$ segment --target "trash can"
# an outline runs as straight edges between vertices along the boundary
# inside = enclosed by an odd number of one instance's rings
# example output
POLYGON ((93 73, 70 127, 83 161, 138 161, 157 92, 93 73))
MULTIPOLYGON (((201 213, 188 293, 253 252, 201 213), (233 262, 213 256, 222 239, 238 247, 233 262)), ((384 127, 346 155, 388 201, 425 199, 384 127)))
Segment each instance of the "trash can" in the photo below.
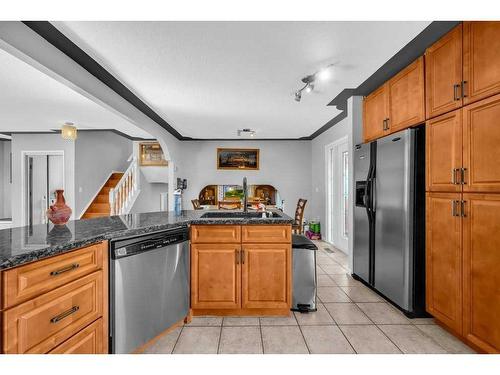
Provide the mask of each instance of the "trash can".
POLYGON ((318 249, 314 243, 305 236, 292 234, 292 252, 293 274, 292 305, 292 311, 307 312, 317 311, 316 304, 317 280, 316 275, 316 251, 318 249))

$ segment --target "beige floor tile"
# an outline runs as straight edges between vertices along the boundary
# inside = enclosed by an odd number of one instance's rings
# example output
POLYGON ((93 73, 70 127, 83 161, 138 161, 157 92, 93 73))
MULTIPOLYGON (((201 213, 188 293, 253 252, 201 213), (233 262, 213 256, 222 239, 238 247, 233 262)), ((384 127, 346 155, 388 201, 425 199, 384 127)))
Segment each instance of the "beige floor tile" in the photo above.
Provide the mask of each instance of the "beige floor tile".
POLYGON ((351 302, 347 295, 343 291, 343 290, 338 287, 334 286, 328 287, 317 287, 317 294, 321 301, 325 303, 334 302, 351 302))
POLYGON ((185 326, 182 331, 176 344, 173 353, 176 354, 215 354, 217 353, 221 327, 195 327, 185 326))
POLYGON ((418 325, 417 327, 444 348, 448 353, 455 354, 467 354, 476 353, 473 349, 469 347, 458 339, 439 326, 437 325, 418 325))
POLYGON ((373 324, 369 319, 359 308, 356 304, 352 303, 326 303, 325 306, 333 318, 337 325, 353 324, 373 324))
POLYGON ((311 354, 348 354, 355 353, 351 346, 337 326, 303 326, 301 329, 311 354))
POLYGON ((318 257, 317 260, 317 264, 321 266, 338 266, 338 263, 336 262, 331 258, 326 256, 327 257, 318 257))
POLYGON ((335 323, 334 321, 323 304, 319 303, 317 305, 317 311, 313 312, 306 313, 294 312, 296 318, 300 326, 301 325, 334 325, 335 323))
POLYGON ((329 275, 330 278, 339 286, 363 286, 362 283, 352 278, 353 277, 347 274, 342 274, 344 275, 329 275))
POLYGON ((180 334, 182 328, 180 327, 162 336, 151 345, 146 348, 143 352, 145 354, 170 354, 174 348, 180 334))
POLYGON ((346 274, 347 272, 347 270, 338 264, 335 264, 331 265, 320 265, 320 266, 326 274, 330 275, 341 274, 346 274))
POLYGON ((319 275, 326 275, 326 272, 319 266, 317 266, 316 269, 316 274, 319 275))
POLYGON ((326 275, 317 275, 317 278, 318 286, 337 286, 337 285, 331 277, 331 276, 324 274, 326 275))
POLYGON ((382 302, 378 303, 357 303, 358 307, 376 324, 411 324, 409 320, 399 311, 387 303, 382 302))
POLYGON ((425 325, 436 324, 435 319, 433 318, 412 318, 414 319, 410 319, 410 321, 412 324, 419 325, 425 325))
POLYGON ((352 287, 340 287, 349 297, 352 301, 357 302, 383 302, 384 300, 374 292, 364 286, 356 286, 352 287))
POLYGON ((391 354, 396 353, 400 354, 402 352, 374 325, 344 325, 339 327, 345 335, 350 343, 354 348, 357 353, 364 354, 391 354))
POLYGON ((275 354, 305 354, 309 353, 303 337, 298 326, 261 326, 264 349, 264 353, 275 354))
POLYGON ((263 350, 260 329, 260 327, 222 327, 219 349, 219 354, 262 354, 263 350))
POLYGON ((433 340, 413 325, 382 325, 378 327, 389 337, 392 342, 394 342, 403 353, 412 354, 422 354, 431 353, 435 354, 446 353, 446 350, 444 349, 433 340))
POLYGON ((224 317, 223 322, 223 326, 258 326, 259 324, 259 318, 257 317, 224 317))
POLYGON ((263 326, 284 326, 297 325, 297 319, 296 321, 293 311, 290 316, 286 317, 261 317, 260 320, 260 324, 263 326))
POLYGON ((222 324, 222 317, 193 317, 192 320, 187 326, 193 327, 198 326, 219 326, 219 328, 222 324))

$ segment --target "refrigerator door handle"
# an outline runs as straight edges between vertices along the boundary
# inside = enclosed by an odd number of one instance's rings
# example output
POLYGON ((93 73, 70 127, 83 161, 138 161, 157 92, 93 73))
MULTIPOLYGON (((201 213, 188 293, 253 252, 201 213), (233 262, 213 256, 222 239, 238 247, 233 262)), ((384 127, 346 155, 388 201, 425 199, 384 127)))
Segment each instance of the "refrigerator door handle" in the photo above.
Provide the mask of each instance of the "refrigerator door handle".
POLYGON ((371 208, 373 212, 376 212, 377 203, 376 194, 376 178, 372 178, 370 182, 371 186, 371 197, 372 195, 371 204, 371 208))

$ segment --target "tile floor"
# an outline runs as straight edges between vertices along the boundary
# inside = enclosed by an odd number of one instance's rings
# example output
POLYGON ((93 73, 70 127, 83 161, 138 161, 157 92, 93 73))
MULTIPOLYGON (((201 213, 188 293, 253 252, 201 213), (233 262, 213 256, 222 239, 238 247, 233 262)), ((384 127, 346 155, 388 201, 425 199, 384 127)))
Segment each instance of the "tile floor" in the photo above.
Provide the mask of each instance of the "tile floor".
POLYGON ((474 351, 434 323, 433 319, 409 319, 375 293, 349 275, 347 269, 348 259, 344 254, 325 242, 317 241, 319 249, 317 256, 318 270, 318 312, 306 314, 293 313, 288 317, 194 317, 191 323, 178 328, 162 337, 147 348, 143 353, 240 354, 272 354, 361 353, 474 353, 474 351), (326 252, 325 248, 331 249, 334 253, 326 252))

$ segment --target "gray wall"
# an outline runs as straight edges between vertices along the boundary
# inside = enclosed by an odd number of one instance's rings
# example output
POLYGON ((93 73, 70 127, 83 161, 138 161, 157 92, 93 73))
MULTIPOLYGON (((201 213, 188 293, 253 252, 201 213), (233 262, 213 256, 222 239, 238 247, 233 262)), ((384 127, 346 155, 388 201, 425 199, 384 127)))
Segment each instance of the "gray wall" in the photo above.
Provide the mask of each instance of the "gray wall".
POLYGON ((10 163, 11 141, 0 141, 0 218, 11 218, 11 195, 10 172, 10 163))
POLYGON ((110 131, 83 131, 78 133, 78 137, 75 143, 75 189, 76 193, 75 204, 75 215, 79 217, 108 178, 113 171, 125 172, 129 164, 127 160, 131 155, 133 142, 128 139, 110 131))
MULTIPOLYGON (((248 184, 270 184, 279 190, 281 198, 285 200, 285 212, 290 215, 294 214, 297 201, 300 198, 310 199, 311 193, 311 141, 184 141, 182 145, 182 163, 184 167, 176 176, 188 179, 188 188, 183 195, 183 208, 192 209, 191 199, 197 198, 200 191, 204 186, 212 184, 241 184, 243 177, 247 176, 248 184), (242 148, 260 148, 260 170, 256 171, 217 170, 216 161, 216 151, 217 147, 242 148)), ((305 216, 309 217, 309 207, 306 207, 305 216)))
POLYGON ((145 179, 143 175, 141 175, 140 193, 135 202, 132 208, 130 213, 153 212, 160 211, 160 193, 168 193, 168 184, 164 183, 148 183, 145 179))
POLYGON ((75 156, 75 142, 62 139, 60 134, 12 134, 12 177, 13 179, 11 195, 12 203, 12 214, 13 226, 20 226, 24 225, 22 218, 23 216, 23 179, 24 163, 22 156, 23 151, 64 151, 64 176, 65 184, 64 193, 67 205, 71 207, 73 211, 71 219, 75 218, 75 156))

